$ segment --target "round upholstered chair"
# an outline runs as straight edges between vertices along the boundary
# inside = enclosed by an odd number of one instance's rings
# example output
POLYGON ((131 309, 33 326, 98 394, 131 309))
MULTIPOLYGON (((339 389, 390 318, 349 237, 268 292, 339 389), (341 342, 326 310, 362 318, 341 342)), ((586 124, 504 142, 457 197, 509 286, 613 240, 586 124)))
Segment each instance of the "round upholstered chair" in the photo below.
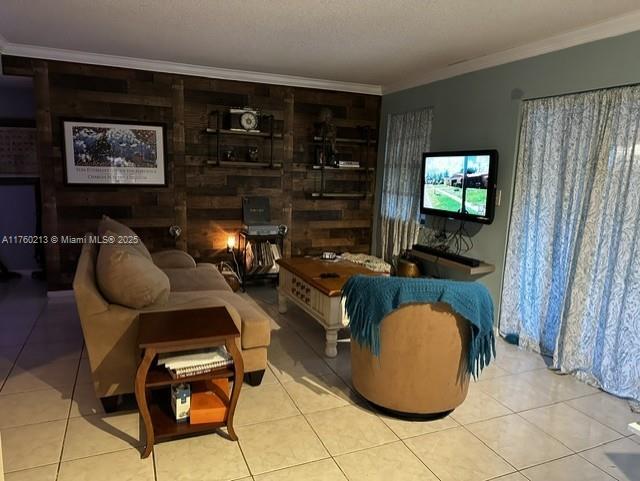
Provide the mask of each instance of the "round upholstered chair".
POLYGON ((447 303, 407 304, 389 313, 380 323, 380 355, 376 356, 367 348, 360 345, 355 339, 351 338, 351 359, 353 384, 358 393, 380 410, 395 416, 414 418, 435 418, 446 415, 462 403, 467 394, 470 375, 467 364, 469 344, 471 335, 469 323, 451 310, 447 303))

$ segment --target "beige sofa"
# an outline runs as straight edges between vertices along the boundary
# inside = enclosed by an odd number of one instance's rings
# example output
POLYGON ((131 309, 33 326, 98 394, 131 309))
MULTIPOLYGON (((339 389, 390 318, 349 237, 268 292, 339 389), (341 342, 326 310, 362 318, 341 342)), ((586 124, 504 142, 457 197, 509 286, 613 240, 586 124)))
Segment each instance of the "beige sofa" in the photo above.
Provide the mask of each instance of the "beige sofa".
MULTIPOLYGON (((99 245, 94 243, 84 243, 73 282, 73 288, 80 318, 96 394, 103 402, 106 410, 112 410, 119 394, 134 393, 134 379, 140 355, 136 342, 138 330, 138 315, 143 312, 178 310, 221 305, 225 306, 240 329, 241 335, 239 344, 243 357, 246 381, 255 386, 261 382, 267 362, 267 348, 270 342, 270 319, 261 311, 233 292, 216 267, 211 264, 197 264, 187 253, 180 251, 166 251, 150 255, 149 271, 159 268, 162 272, 160 283, 168 278, 167 288, 156 301, 143 307, 132 307, 108 301, 100 287, 100 268, 106 269, 104 260, 99 257, 99 245)), ((129 288, 125 295, 136 295, 136 291, 129 288)), ((121 258, 140 260, 135 254, 121 258)), ((110 219, 112 228, 118 226, 110 219)), ((101 249, 110 249, 102 245, 101 249)))
POLYGON ((380 354, 378 358, 367 348, 362 346, 352 338, 351 345, 352 378, 355 389, 366 399, 388 414, 404 417, 439 417, 453 410, 463 402, 467 395, 469 380, 467 353, 470 340, 469 323, 456 313, 445 303, 429 304, 408 304, 389 313, 380 324, 380 354))

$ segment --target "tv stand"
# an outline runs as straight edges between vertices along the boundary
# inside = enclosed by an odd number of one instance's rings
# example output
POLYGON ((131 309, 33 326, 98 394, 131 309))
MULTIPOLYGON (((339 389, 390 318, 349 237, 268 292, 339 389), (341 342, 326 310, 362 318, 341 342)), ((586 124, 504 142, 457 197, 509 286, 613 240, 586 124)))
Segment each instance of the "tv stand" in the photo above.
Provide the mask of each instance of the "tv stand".
POLYGON ((478 277, 486 275, 495 271, 495 265, 480 261, 479 266, 471 266, 449 259, 417 250, 412 248, 410 251, 411 256, 417 259, 443 268, 450 269, 469 277, 478 277))

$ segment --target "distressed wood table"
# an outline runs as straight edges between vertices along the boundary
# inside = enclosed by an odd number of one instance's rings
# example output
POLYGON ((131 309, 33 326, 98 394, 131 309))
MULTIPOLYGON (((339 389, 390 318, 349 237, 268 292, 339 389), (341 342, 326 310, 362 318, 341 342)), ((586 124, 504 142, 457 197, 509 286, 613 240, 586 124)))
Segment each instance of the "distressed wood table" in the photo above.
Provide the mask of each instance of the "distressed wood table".
POLYGON ((144 424, 146 435, 146 444, 141 458, 149 457, 155 443, 181 437, 213 432, 226 425, 229 437, 234 441, 238 439, 233 427, 233 419, 242 384, 244 373, 242 356, 236 344, 236 339, 241 333, 224 306, 206 308, 140 314, 138 344, 143 354, 137 372, 135 383, 135 392, 140 414, 144 424), (234 378, 233 387, 230 398, 223 400, 227 407, 225 419, 221 422, 200 424, 177 423, 170 404, 170 390, 172 385, 218 378, 234 378), (205 373, 177 379, 173 378, 165 367, 157 365, 157 357, 159 353, 179 352, 212 347, 224 345, 233 359, 232 365, 205 373))
POLYGON ((337 347, 338 331, 346 325, 347 320, 341 298, 342 289, 347 280, 352 276, 359 274, 368 275, 384 275, 348 261, 324 261, 316 258, 304 257, 293 257, 278 260, 279 268, 278 304, 280 314, 287 311, 287 302, 292 302, 298 306, 324 327, 325 331, 325 356, 330 357, 337 357, 337 347))

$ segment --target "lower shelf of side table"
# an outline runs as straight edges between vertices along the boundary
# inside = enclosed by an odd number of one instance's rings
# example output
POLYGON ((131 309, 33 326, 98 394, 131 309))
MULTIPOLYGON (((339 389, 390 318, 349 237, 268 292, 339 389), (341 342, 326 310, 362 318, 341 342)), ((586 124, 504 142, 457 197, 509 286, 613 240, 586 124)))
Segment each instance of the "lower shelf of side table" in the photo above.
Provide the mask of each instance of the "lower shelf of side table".
POLYGON ((192 424, 188 422, 180 423, 176 422, 170 403, 170 392, 162 390, 154 392, 153 399, 149 403, 149 410, 154 429, 154 433, 156 441, 165 441, 177 438, 209 432, 213 432, 222 427, 226 426, 227 421, 226 416, 224 421, 214 423, 192 424))

